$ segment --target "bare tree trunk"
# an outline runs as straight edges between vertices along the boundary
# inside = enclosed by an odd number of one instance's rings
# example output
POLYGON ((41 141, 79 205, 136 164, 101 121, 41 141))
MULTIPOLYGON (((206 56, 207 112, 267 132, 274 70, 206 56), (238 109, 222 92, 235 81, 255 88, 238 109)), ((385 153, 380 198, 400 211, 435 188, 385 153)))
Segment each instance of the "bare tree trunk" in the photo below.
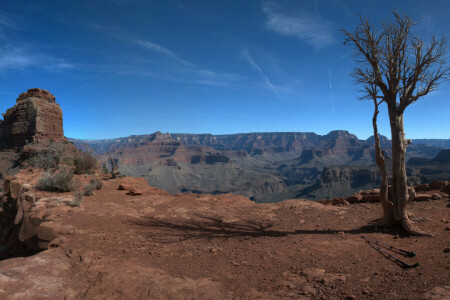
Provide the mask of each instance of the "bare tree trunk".
POLYGON ((372 120, 373 124, 374 135, 375 143, 375 160, 380 172, 380 201, 382 205, 383 211, 382 226, 391 225, 393 222, 393 203, 388 200, 388 175, 386 169, 385 163, 385 159, 384 155, 381 150, 381 146, 377 126, 377 117, 379 112, 378 109, 378 104, 376 99, 374 99, 375 108, 373 118, 372 120))
POLYGON ((405 230, 410 234, 431 236, 432 235, 417 228, 409 218, 407 210, 408 198, 408 191, 405 158, 407 143, 405 139, 403 119, 403 114, 398 113, 397 107, 389 107, 389 114, 392 139, 392 166, 393 178, 392 183, 393 209, 392 214, 394 221, 400 223, 405 230))

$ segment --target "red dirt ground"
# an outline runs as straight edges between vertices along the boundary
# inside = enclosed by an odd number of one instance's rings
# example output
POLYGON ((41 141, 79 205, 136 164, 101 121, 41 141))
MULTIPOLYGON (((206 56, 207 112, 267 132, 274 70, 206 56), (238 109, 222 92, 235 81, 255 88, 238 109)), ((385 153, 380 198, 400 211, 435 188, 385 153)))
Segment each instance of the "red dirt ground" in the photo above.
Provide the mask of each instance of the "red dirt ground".
MULTIPOLYGON (((148 187, 143 179, 125 178, 104 181, 104 188, 93 196, 85 198, 81 207, 71 208, 61 213, 54 213, 47 219, 62 225, 67 231, 49 245, 53 249, 38 253, 42 270, 52 268, 49 261, 56 257, 65 263, 70 263, 70 268, 64 269, 64 279, 57 288, 68 299, 310 299, 449 299, 450 285, 450 253, 443 253, 450 245, 450 211, 448 199, 411 203, 411 213, 423 219, 416 219, 420 228, 432 233, 434 237, 410 237, 397 230, 384 231, 374 226, 381 213, 381 205, 365 203, 341 207, 324 205, 304 200, 289 200, 274 204, 256 204, 244 197, 229 195, 220 196, 185 194, 172 196, 159 189, 148 187), (384 257, 363 240, 362 235, 399 248, 413 251, 418 255, 412 259, 393 254, 408 263, 421 262, 418 268, 403 269, 384 257), (130 196, 116 189, 120 183, 130 184, 144 193, 140 196, 130 196)), ((10 259, 18 265, 31 261, 30 257, 10 259)), ((5 265, 5 261, 0 264, 0 272, 5 265)), ((57 280, 48 275, 52 283, 57 280)), ((32 294, 13 294, 24 295, 24 299, 32 294)))

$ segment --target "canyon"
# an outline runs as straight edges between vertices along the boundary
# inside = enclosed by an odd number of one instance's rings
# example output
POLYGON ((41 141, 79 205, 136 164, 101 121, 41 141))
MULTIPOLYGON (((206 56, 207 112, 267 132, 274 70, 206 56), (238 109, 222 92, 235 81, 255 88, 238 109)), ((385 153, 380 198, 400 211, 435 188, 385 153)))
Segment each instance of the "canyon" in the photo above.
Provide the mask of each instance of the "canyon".
MULTIPOLYGON (((148 135, 139 135, 107 140, 85 140, 71 139, 80 149, 89 149, 95 153, 103 164, 110 165, 108 153, 116 160, 122 173, 128 176, 137 176, 146 178, 150 185, 164 189, 171 193, 188 192, 213 194, 232 193, 248 197, 258 202, 273 202, 295 198, 303 198, 313 200, 338 197, 346 197, 359 190, 375 188, 379 183, 379 175, 374 159, 373 136, 363 141, 347 131, 337 130, 324 135, 299 132, 266 132, 222 135, 200 134, 155 133, 148 135), (335 175, 329 176, 330 171, 335 175)), ((431 140, 423 139, 414 141, 408 146, 407 159, 431 161, 435 156, 444 156, 448 157, 449 153, 443 150, 450 147, 450 140, 431 140)), ((445 164, 433 164, 433 175, 427 166, 418 167, 408 166, 408 171, 411 175, 410 184, 418 185, 436 180, 445 180, 450 177, 450 168, 445 164)), ((381 145, 386 154, 390 155, 390 140, 381 135, 381 145)))

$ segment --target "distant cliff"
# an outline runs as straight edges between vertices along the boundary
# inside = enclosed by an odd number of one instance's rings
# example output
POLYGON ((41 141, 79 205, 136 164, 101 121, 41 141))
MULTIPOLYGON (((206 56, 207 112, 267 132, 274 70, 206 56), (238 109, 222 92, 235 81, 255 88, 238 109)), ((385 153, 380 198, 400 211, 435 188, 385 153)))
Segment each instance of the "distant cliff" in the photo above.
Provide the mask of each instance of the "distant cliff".
MULTIPOLYGON (((103 163, 108 163, 107 151, 118 161, 120 170, 127 175, 145 177, 151 185, 165 189, 172 193, 181 192, 211 193, 216 194, 229 192, 247 196, 257 201, 271 202, 300 196, 315 200, 324 197, 347 196, 358 189, 375 187, 379 181, 374 159, 373 137, 363 141, 347 131, 336 130, 324 135, 300 132, 271 132, 222 135, 202 134, 173 134, 157 132, 149 135, 139 135, 107 140, 72 140, 80 147, 88 147, 93 149, 103 163)), ((434 146, 413 143, 408 148, 407 158, 416 157, 430 159, 439 153, 442 149, 434 146)), ((388 157, 390 156, 390 140, 381 136, 382 147, 388 157)))

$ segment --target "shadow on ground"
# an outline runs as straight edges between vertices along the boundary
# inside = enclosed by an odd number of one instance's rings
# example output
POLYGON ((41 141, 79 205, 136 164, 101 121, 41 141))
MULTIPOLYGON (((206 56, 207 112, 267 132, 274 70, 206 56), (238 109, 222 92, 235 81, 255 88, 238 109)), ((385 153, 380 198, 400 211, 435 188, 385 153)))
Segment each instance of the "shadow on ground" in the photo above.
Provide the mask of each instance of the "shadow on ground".
POLYGON ((251 220, 241 220, 238 222, 224 222, 221 218, 215 217, 195 215, 195 219, 185 219, 181 220, 173 219, 168 220, 151 217, 147 217, 131 220, 130 224, 148 228, 147 235, 152 241, 162 243, 171 243, 194 239, 224 239, 233 238, 248 239, 266 237, 285 237, 295 235, 324 234, 328 234, 333 235, 342 232, 346 234, 363 234, 376 232, 376 227, 372 224, 349 230, 336 229, 322 230, 310 230, 300 229, 288 231, 275 229, 273 224, 267 223, 261 223, 251 220))

